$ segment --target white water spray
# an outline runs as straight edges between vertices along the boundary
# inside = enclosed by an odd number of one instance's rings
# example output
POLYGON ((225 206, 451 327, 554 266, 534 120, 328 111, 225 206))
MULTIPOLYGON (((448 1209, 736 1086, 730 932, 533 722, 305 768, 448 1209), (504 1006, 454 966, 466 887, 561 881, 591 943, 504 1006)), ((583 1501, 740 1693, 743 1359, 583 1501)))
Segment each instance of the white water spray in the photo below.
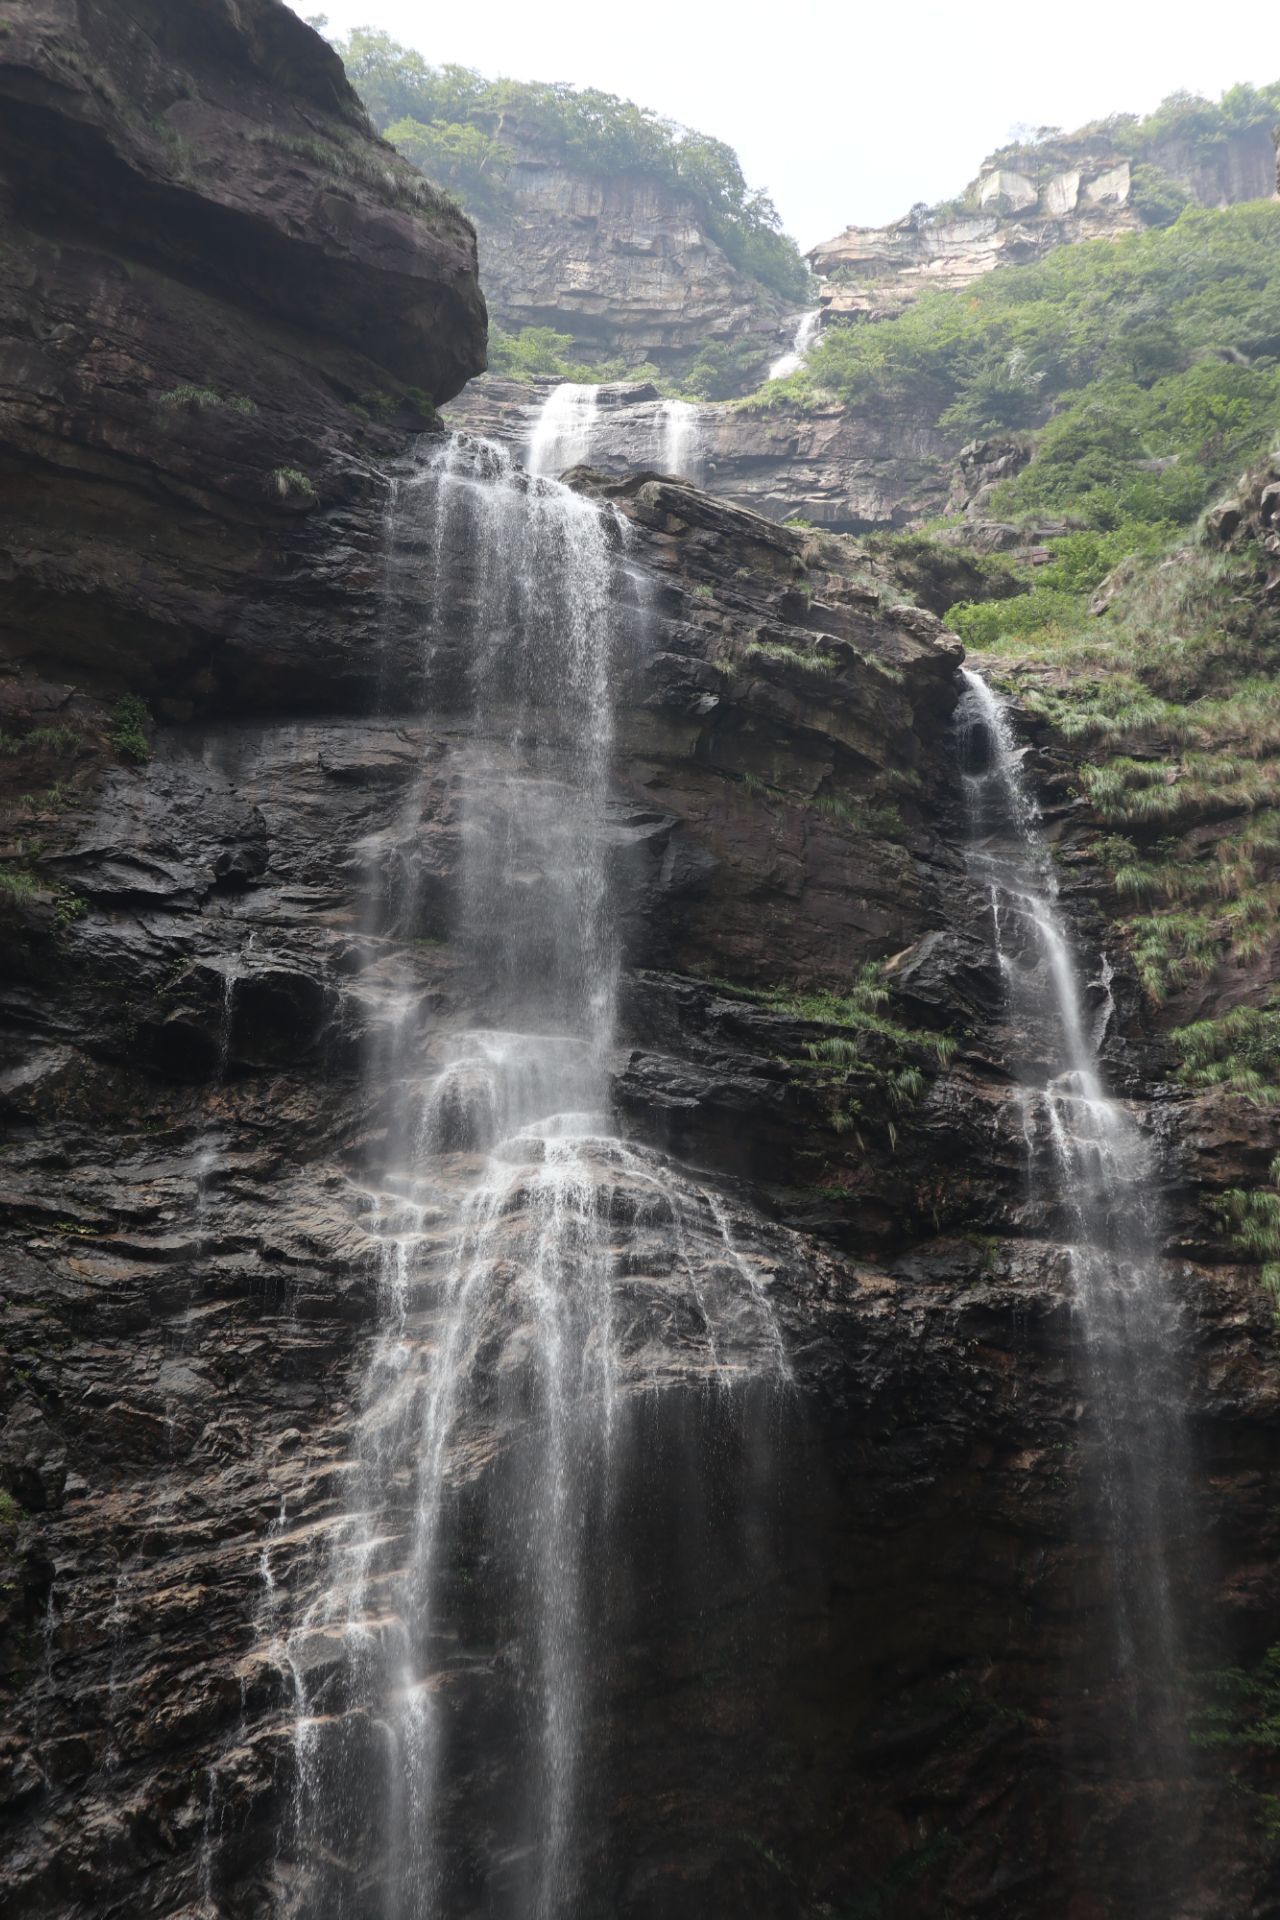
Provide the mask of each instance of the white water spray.
POLYGON ((794 335, 791 348, 770 365, 767 377, 770 381, 783 379, 796 372, 805 362, 818 336, 821 318, 821 309, 814 309, 801 316, 794 335))
POLYGON ((553 477, 588 461, 598 409, 599 387, 593 384, 562 383, 552 388, 534 420, 530 435, 526 465, 531 475, 553 477))
MULTIPOLYGON (((1186 1513, 1188 1476, 1178 1361, 1179 1317, 1161 1259, 1155 1152, 1127 1109, 1107 1092, 1097 1054, 1112 1007, 1107 963, 1089 989, 1097 1010, 1090 1019, 1036 806, 1022 778, 1021 757, 1006 705, 977 673, 963 669, 965 689, 957 711, 958 747, 969 821, 968 868, 989 901, 992 939, 1006 987, 1011 1052, 1033 1201, 1057 1222, 1056 1237, 1065 1242, 1079 1343, 1092 1499, 1086 1525, 1096 1541, 1111 1640, 1104 1652, 1110 1721, 1106 1736, 1120 1770, 1148 1778, 1179 1773, 1185 1762, 1179 1673, 1183 1657, 1172 1579, 1175 1549, 1191 1523, 1186 1513)), ((1147 1914, 1166 1914, 1160 1880, 1169 1846, 1152 1840, 1147 1914)))
POLYGON ((688 480, 696 480, 700 473, 700 420, 698 407, 689 401, 670 398, 662 402, 659 418, 657 464, 663 473, 688 480))
POLYGON ((423 665, 467 715, 456 757, 457 886, 453 935, 472 1000, 489 1021, 439 1033, 416 975, 417 856, 432 760, 387 830, 367 842, 377 924, 401 937, 386 969, 367 1072, 368 1101, 385 1114, 385 1134, 352 1198, 377 1266, 378 1317, 321 1591, 277 1648, 295 1696, 294 1870, 285 1911, 315 1920, 445 1920, 461 1898, 445 1828, 468 1773, 470 1661, 458 1650, 458 1616, 478 1615, 469 1632, 509 1643, 517 1711, 492 1762, 517 1786, 474 1816, 495 1833, 489 1895, 495 1912, 551 1920, 577 1912, 583 1869, 584 1742, 596 1681, 595 1623, 605 1603, 609 1513, 626 1375, 650 1388, 673 1306, 668 1286, 655 1284, 651 1309, 615 1268, 618 1245, 645 1243, 628 1270, 660 1272, 672 1244, 685 1271, 678 1363, 717 1391, 754 1379, 785 1385, 786 1358, 764 1281, 734 1247, 725 1210, 697 1187, 681 1188, 659 1159, 618 1140, 609 1114, 608 1067, 620 954, 607 860, 613 681, 628 571, 617 516, 555 483, 527 477, 493 444, 461 441, 436 449, 396 493, 388 577, 403 603, 414 563, 422 569, 423 665), (369 1855, 368 1808, 379 1807, 372 1891, 350 1862, 369 1855))

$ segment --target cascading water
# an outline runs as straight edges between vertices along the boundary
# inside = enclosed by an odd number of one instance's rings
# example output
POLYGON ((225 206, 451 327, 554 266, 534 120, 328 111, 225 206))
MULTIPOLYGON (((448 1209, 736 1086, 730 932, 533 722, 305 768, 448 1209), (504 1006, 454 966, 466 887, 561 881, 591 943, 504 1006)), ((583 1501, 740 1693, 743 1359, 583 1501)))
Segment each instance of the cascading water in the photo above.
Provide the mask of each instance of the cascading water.
POLYGON ((815 309, 802 315, 797 326, 791 348, 772 363, 769 368, 767 378, 773 380, 783 379, 797 371, 807 358, 817 337, 821 319, 821 309, 815 309))
POLYGON ((461 1911, 561 1920, 580 1910, 589 1777, 584 1752, 606 1640, 601 1627, 626 1550, 611 1520, 631 1465, 626 1400, 692 1377, 703 1394, 756 1379, 782 1387, 789 1368, 765 1284, 733 1243, 723 1202, 615 1135, 608 1113, 607 1058, 614 1024, 619 952, 606 855, 613 690, 627 571, 620 521, 566 487, 524 475, 497 446, 458 439, 432 452, 393 492, 387 585, 402 607, 418 569, 426 686, 453 716, 456 859, 450 943, 460 956, 476 1023, 436 1027, 416 970, 425 810, 440 765, 431 751, 391 826, 367 842, 371 925, 388 947, 372 986, 367 1099, 382 1128, 353 1200, 378 1261, 380 1324, 365 1377, 350 1468, 336 1480, 326 1576, 303 1618, 283 1636, 273 1575, 271 1633, 294 1690, 296 1790, 282 1910, 314 1920, 438 1920, 461 1911), (481 1862, 458 1829, 489 1835, 481 1862), (495 1693, 510 1701, 509 1718, 493 1725, 495 1693))
MULTIPOLYGON (((957 710, 958 749, 969 823, 967 862, 971 877, 989 900, 992 939, 1005 984, 1013 1067, 1033 1204, 1056 1222, 1066 1247, 1079 1346, 1091 1512, 1084 1521, 1096 1545, 1110 1638, 1101 1658, 1109 1765, 1138 1781, 1167 1784, 1185 1773, 1184 1703, 1179 1678, 1184 1656, 1171 1576, 1187 1529, 1187 1455, 1178 1354, 1179 1315, 1160 1260, 1155 1155, 1127 1109, 1105 1091, 1098 1053, 1112 1010, 1108 967, 1085 992, 1058 901, 1056 878, 1005 704, 976 672, 962 669, 965 689, 957 710)), ((1135 1868, 1142 1913, 1168 1920, 1168 1835, 1156 1842, 1154 1811, 1147 1823, 1146 1859, 1135 1868)))
POLYGON ((592 384, 561 383, 552 388, 534 420, 530 435, 526 463, 529 474, 553 477, 588 460, 598 408, 599 386, 592 384))
POLYGON ((700 426, 699 411, 695 403, 669 398, 662 403, 659 419, 657 462, 661 472, 692 481, 700 475, 700 426))

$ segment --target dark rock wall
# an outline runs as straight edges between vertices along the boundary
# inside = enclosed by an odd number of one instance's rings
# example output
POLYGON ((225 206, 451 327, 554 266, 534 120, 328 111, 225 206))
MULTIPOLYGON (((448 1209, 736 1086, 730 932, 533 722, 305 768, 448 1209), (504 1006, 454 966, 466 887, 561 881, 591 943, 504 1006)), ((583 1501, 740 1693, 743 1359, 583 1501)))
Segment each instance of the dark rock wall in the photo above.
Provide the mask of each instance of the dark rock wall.
POLYGON ((278 0, 237 7, 206 0, 174 9, 33 0, 7 9, 0 49, 0 258, 0 478, 7 528, 0 622, 4 658, 113 692, 127 687, 182 712, 211 703, 304 696, 307 658, 347 652, 352 689, 361 682, 361 623, 374 618, 381 467, 403 441, 387 425, 420 423, 484 364, 484 317, 471 228, 371 134, 334 54, 278 0))
MULTIPOLYGON (((384 1117, 359 1072, 374 987, 389 953, 412 953, 424 1016, 443 1032, 476 1011, 448 934, 467 729, 446 698, 423 710, 421 605, 382 594, 382 513, 407 431, 483 357, 469 234, 453 215, 368 198, 362 176, 227 134, 229 105, 374 156, 328 54, 281 6, 13 10, 6 61, 3 482, 15 533, 0 581, 4 719, 0 981, 3 1266, 0 1885, 15 1916, 264 1916, 289 1887, 275 1860, 291 1787, 291 1689, 280 1646, 319 1581, 378 1303, 352 1185, 384 1117), (371 927, 364 841, 420 868, 413 925, 371 927), (138 764, 108 709, 124 689, 152 702, 151 759, 138 764), (180 180, 153 119, 182 106, 196 155, 180 180), (425 818, 397 836, 404 794, 426 761, 425 818), (83 203, 55 155, 89 154, 83 203), (111 232, 86 215, 111 168, 111 232)), ((1027 1198, 994 969, 959 855, 950 734, 957 643, 849 549, 652 476, 594 478, 632 528, 610 848, 628 952, 613 1087, 627 1130, 722 1205, 741 1255, 769 1280, 797 1383, 771 1410, 754 1558, 721 1556, 681 1495, 691 1449, 746 1475, 742 1433, 718 1433, 701 1378, 675 1369, 649 1409, 653 1487, 628 1489, 639 1604, 621 1604, 607 1662, 594 1854, 602 1910, 622 1916, 983 1913, 999 1920, 1122 1920, 1140 1901, 1135 1838, 1152 1797, 1174 1800, 1187 1845, 1184 1913, 1256 1919, 1280 1911, 1257 1808, 1208 1763, 1195 1782, 1118 1782, 1109 1776, 1097 1627, 1110 1576, 1080 1492, 1094 1466, 1074 1347, 1062 1218, 1027 1198), (830 1029, 795 989, 844 993, 868 960, 885 962, 896 1020, 955 1039, 955 1057, 899 1109, 812 1055, 830 1029)), ((1161 1046, 1122 976, 1107 1064, 1164 1142, 1169 1261, 1184 1310, 1196 1468, 1175 1569, 1198 1665, 1251 1664, 1274 1634, 1277 1360, 1265 1303, 1198 1203, 1269 1152, 1261 1120, 1169 1088, 1161 1046)), ((1031 760, 1088 965, 1097 952, 1099 880, 1066 755, 1040 739, 1031 760)), ((455 1616, 482 1727, 500 1689, 495 1620, 462 1597, 455 1616)), ((436 668, 448 688, 476 581, 446 546, 436 668)))

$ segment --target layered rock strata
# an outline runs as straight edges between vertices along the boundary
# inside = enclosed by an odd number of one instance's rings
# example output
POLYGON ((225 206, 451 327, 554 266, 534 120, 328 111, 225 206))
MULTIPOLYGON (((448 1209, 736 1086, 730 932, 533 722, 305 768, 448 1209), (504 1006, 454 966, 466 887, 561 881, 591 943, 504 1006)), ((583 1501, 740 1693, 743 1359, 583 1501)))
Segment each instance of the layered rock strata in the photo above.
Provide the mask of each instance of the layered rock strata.
POLYGON ((483 282, 496 319, 509 330, 546 325, 573 336, 575 355, 589 361, 622 357, 630 365, 649 360, 672 372, 686 367, 705 343, 758 338, 762 372, 786 310, 785 302, 733 265, 712 236, 695 202, 661 181, 640 174, 605 178, 584 175, 517 145, 517 158, 504 180, 509 203, 501 212, 481 218, 483 282))
MULTIPOLYGON (((834 531, 853 532, 898 528, 942 512, 949 488, 948 438, 925 420, 878 420, 833 406, 811 411, 789 406, 753 414, 722 406, 699 406, 690 439, 697 477, 721 498, 779 521, 793 516, 834 531)), ((668 403, 643 382, 603 385, 590 426, 589 459, 596 466, 616 473, 666 470, 669 464, 668 403)), ((550 388, 543 382, 523 383, 489 376, 472 384, 447 411, 448 423, 525 447, 550 388)))
POLYGON ((420 423, 484 364, 484 316, 471 226, 371 133, 334 53, 279 0, 164 6, 75 6, 71 0, 28 0, 7 10, 0 57, 5 293, 0 325, 0 425, 9 550, 0 595, 4 657, 106 692, 130 689, 174 713, 220 701, 240 675, 295 701, 313 652, 346 651, 353 687, 362 675, 361 621, 370 617, 378 545, 367 538, 385 489, 381 469, 403 438, 389 427, 420 423))
MULTIPOLYGON (((78 42, 71 8, 23 7, 3 44, 31 182, 12 187, 4 482, 19 530, 1 596, 6 642, 0 1212, 6 1279, 2 1392, 3 1894, 15 1916, 262 1916, 289 1906, 296 1697, 284 1647, 324 1576, 380 1303, 361 1176, 389 1115, 366 1070, 376 1007, 394 969, 440 1039, 486 1012, 453 938, 467 773, 481 742, 457 695, 486 581, 448 523, 424 525, 419 569, 389 577, 382 524, 413 425, 483 356, 468 232, 450 213, 392 210, 306 152, 277 179, 219 160, 168 174, 94 69, 154 108, 157 72, 209 126, 256 87, 255 121, 299 113, 327 153, 341 125, 380 168, 321 47, 281 6, 97 12, 78 42), (58 163, 78 115, 103 173, 134 155, 107 234, 90 232, 58 163), (408 879, 404 919, 372 914, 371 856, 408 879), (295 198, 285 219, 240 219, 254 192, 295 198)), ((1258 1809, 1221 1773, 1120 1781, 1109 1768, 1096 1623, 1112 1574, 1082 1496, 1098 1449, 1078 1371, 1064 1208, 1029 1191, 1002 981, 962 862, 951 724, 959 646, 880 564, 653 473, 579 473, 576 485, 620 514, 616 755, 604 832, 625 950, 611 1095, 628 1137, 659 1163, 686 1230, 618 1181, 617 1279, 660 1325, 661 1382, 637 1397, 649 1450, 620 1493, 632 1553, 601 1675, 607 1711, 591 1732, 591 1868, 606 1911, 641 1920, 723 1911, 796 1920, 826 1908, 1051 1920, 1132 1915, 1143 1895, 1135 1839, 1157 1800, 1189 1843, 1185 1911, 1254 1920, 1275 1906, 1258 1809), (754 1425, 716 1391, 694 1339, 697 1297, 735 1272, 769 1297, 791 1376, 754 1425), (721 1553, 748 1486, 755 1525, 721 1553), (691 1450, 722 1475, 691 1481, 691 1450)), ((1266 1303, 1201 1204, 1270 1154, 1264 1118, 1175 1088, 1127 973, 1105 982, 1098 954, 1102 884, 1071 758, 1041 731, 1027 757, 1061 867, 1111 1082, 1159 1144, 1171 1285, 1181 1302, 1194 1463, 1174 1574, 1194 1666, 1252 1667, 1274 1631, 1279 1543, 1267 1494, 1280 1378, 1266 1303)), ((477 1798, 500 1790, 511 1637, 477 1567, 458 1566, 448 1615, 467 1691, 477 1798)), ((360 1912, 379 1834, 374 1806, 364 1833, 331 1836, 360 1912)), ((449 1841, 463 1867, 486 1847, 484 1824, 456 1825, 449 1841)), ((503 1447, 464 1463, 481 1493, 503 1447)))
POLYGON ((1142 230, 1144 219, 1135 205, 1135 168, 1140 164, 1178 185, 1189 199, 1210 208, 1270 196, 1274 190, 1274 145, 1269 129, 1261 125, 1202 150, 1172 140, 1154 146, 1138 160, 1105 141, 1085 135, 1058 138, 1004 162, 990 160, 950 209, 923 216, 913 214, 880 229, 853 225, 809 252, 810 265, 822 281, 823 318, 873 322, 900 313, 928 290, 958 291, 999 266, 1028 264, 1060 246, 1142 230))

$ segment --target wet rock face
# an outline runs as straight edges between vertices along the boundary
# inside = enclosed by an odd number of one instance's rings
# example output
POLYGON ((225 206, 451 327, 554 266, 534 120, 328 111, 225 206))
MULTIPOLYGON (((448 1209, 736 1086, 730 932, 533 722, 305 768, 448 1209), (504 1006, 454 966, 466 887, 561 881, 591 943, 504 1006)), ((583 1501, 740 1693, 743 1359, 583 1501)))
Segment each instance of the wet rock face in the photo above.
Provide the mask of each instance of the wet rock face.
MULTIPOLYGON (((893 1891, 908 1917, 950 1900, 1010 1919, 1130 1911, 1129 1798, 1093 1784, 1103 1750, 1090 1620, 1105 1594, 1104 1556, 1078 1511, 1090 1442, 1081 1425, 1060 1220, 1025 1203, 1024 1144, 996 1038, 1001 990, 952 839, 950 719, 956 647, 931 617, 844 573, 805 537, 653 477, 594 482, 628 523, 616 780, 604 827, 627 952, 612 1083, 631 1158, 615 1175, 611 1230, 630 1319, 622 1400, 643 1470, 619 1483, 600 1597, 604 1717, 588 1729, 584 1820, 593 1890, 612 1912, 649 1920, 734 1901, 762 1919, 893 1891), (845 992, 864 960, 897 954, 895 1017, 960 1036, 958 1059, 907 1112, 868 1108, 851 1131, 811 1049, 830 1029, 761 990, 777 983, 845 992), (745 1271, 771 1305, 791 1371, 745 1404, 718 1386, 693 1301, 740 1297, 745 1271), (1065 1738, 1083 1761, 1069 1788, 1060 1769, 1065 1738)), ((367 1179, 402 1093, 363 1074, 398 979, 427 1053, 499 1005, 454 943, 463 790, 472 757, 518 750, 473 736, 457 689, 476 582, 463 549, 444 557, 449 593, 433 613, 435 700, 423 719, 423 605, 396 593, 376 665, 392 711, 377 719, 310 713, 161 729, 148 766, 114 771, 59 818, 57 866, 87 909, 61 922, 41 900, 7 909, 3 1201, 8 1333, 0 1465, 18 1511, 6 1521, 6 1899, 15 1914, 265 1915, 293 1896, 279 1856, 299 1762, 284 1638, 322 1586, 379 1309, 367 1179)), ((1261 1644, 1277 1594, 1257 1563, 1266 1526, 1256 1479, 1276 1389, 1255 1300, 1233 1270, 1185 1268, 1208 1520, 1222 1548, 1219 1608, 1197 1629, 1208 1658, 1231 1620, 1235 1652, 1261 1644)), ((473 1809, 516 1793, 522 1702, 508 1590, 461 1563, 447 1593, 454 1737, 473 1809)), ((1247 1913, 1256 1857, 1237 1806, 1210 1786, 1186 1801, 1202 1878, 1247 1913)), ((459 1537, 515 1470, 519 1394, 458 1440, 459 1537)), ((350 1913, 377 1900, 377 1798, 338 1843, 350 1913)), ((463 1821, 448 1832, 449 1871, 462 1899, 484 1832, 463 1821)), ((463 1104, 442 1148, 442 1179, 476 1150, 463 1104)), ((315 1693, 339 1670, 322 1634, 303 1651, 315 1693)), ((495 1380, 519 1381, 521 1356, 494 1324, 495 1380)), ((341 668, 307 702, 345 699, 341 668)))
MULTIPOLYGON (((40 871, 0 897, 0 1242, 6 1280, 0 1365, 0 1891, 14 1915, 261 1920, 306 1902, 287 1849, 298 1783, 297 1694, 284 1643, 328 1577, 330 1531, 348 1506, 353 1435, 380 1317, 371 1175, 409 1094, 369 1074, 392 1010, 428 1064, 505 1001, 457 940, 465 788, 479 753, 498 777, 524 750, 497 721, 482 738, 462 696, 482 579, 468 544, 428 518, 408 582, 386 568, 387 475, 410 429, 482 354, 468 234, 451 215, 385 200, 353 153, 380 167, 324 47, 281 5, 77 8, 19 5, 0 44, 5 94, 4 495, 16 533, 0 599, 10 672, 0 684, 5 729, 79 732, 69 779, 49 742, 0 768, 5 848, 40 871), (105 700, 144 691, 159 723, 142 764, 111 743, 105 700), (282 147, 235 133, 238 103, 290 130, 282 147), (80 154, 83 201, 51 156, 80 154), (420 591, 437 543, 442 596, 420 591)), ((733 1911, 767 1920, 890 1903, 908 1920, 953 1907, 1006 1920, 1128 1920, 1136 1908, 1134 1827, 1151 1797, 1173 1798, 1192 1846, 1186 1913, 1254 1919, 1271 1896, 1249 1804, 1209 1771, 1197 1784, 1109 1782, 1096 1625, 1109 1574, 1080 1499, 1098 1450, 1082 1407, 1062 1209, 1029 1194, 998 971, 958 853, 951 720, 958 648, 933 617, 845 549, 646 471, 647 455, 577 479, 620 516, 616 754, 602 833, 624 956, 610 1086, 626 1145, 609 1172, 609 1229, 628 1317, 620 1400, 631 1443, 601 1561, 601 1708, 585 1739, 583 1831, 595 1905, 630 1920, 733 1911), (885 1040, 833 1030, 822 1009, 882 960, 895 1022, 958 1042, 945 1074, 927 1048, 914 1095, 885 1040), (787 1378, 750 1314, 739 1331, 751 1392, 734 1397, 705 1335, 720 1309, 756 1299, 783 1336, 787 1378)), ((1176 1576, 1199 1665, 1249 1664, 1275 1634, 1274 1344, 1252 1276, 1226 1263, 1196 1198, 1266 1163, 1261 1126, 1159 1087, 1164 1060, 1121 977, 1107 1062, 1124 1094, 1156 1110, 1199 1463, 1176 1576)), ((460 1554, 445 1595, 453 1733, 472 1811, 447 1830, 449 1885, 473 1905, 489 1810, 517 1795, 524 1706, 511 1587, 460 1554)), ((519 1480, 524 1358, 500 1313, 487 1331, 495 1393, 449 1463, 462 1541, 519 1480)), ((1097 948, 1096 879, 1064 760, 1039 741, 1034 760, 1085 955, 1097 948)), ((377 1910, 381 1803, 371 1791, 333 1842, 343 1920, 377 1910)), ((463 1087, 440 1132, 440 1180, 461 1183, 484 1134, 463 1087)), ((313 1696, 344 1712, 332 1635, 299 1645, 313 1696)), ((378 1727, 353 1714, 348 1759, 377 1780, 378 1727)), ((513 1250, 536 1177, 512 1175, 513 1250)))
POLYGON ((279 0, 200 0, 180 8, 25 0, 7 9, 0 55, 0 251, 6 284, 0 314, 0 473, 10 550, 0 597, 5 656, 102 689, 136 691, 173 709, 300 694, 304 659, 346 652, 349 694, 359 699, 364 631, 374 623, 382 463, 402 442, 384 423, 414 424, 483 365, 485 324, 471 228, 372 136, 334 53, 279 0))

